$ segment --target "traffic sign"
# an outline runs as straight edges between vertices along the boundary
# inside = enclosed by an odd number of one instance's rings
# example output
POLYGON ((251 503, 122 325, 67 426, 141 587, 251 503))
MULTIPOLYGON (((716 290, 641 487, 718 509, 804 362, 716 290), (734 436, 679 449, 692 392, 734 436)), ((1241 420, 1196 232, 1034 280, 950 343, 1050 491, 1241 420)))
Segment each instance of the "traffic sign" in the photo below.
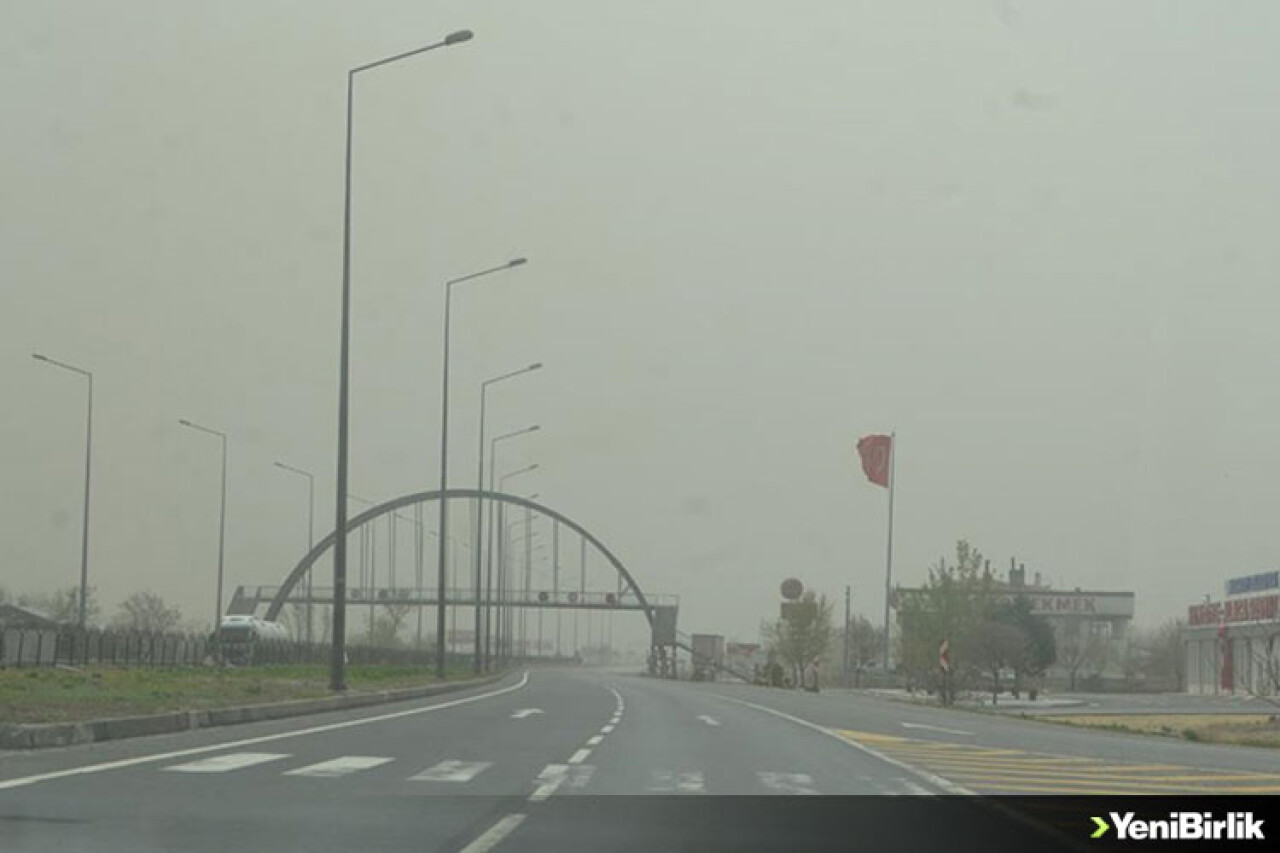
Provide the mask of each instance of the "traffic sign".
POLYGON ((804 590, 803 585, 800 580, 793 578, 787 578, 781 585, 781 595, 786 599, 790 601, 794 601, 800 598, 804 590))

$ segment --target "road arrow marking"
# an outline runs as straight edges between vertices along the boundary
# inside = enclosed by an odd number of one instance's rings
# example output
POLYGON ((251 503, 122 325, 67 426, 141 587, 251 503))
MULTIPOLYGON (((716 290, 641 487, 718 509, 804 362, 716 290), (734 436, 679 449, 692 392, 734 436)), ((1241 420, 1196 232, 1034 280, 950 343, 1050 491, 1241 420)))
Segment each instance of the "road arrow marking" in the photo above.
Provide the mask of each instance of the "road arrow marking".
POLYGON ((902 722, 901 724, 904 728, 926 730, 942 733, 965 736, 973 736, 972 732, 958 730, 942 727, 925 724, 921 724, 902 722))
POLYGON ((511 715, 511 719, 522 719, 534 715, 542 715, 544 711, 538 708, 528 708, 518 710, 511 715))
POLYGON ((1091 819, 1095 822, 1097 828, 1090 837, 1093 839, 1097 839, 1106 833, 1110 828, 1109 824, 1103 819, 1094 815, 1091 819))
POLYGON ((709 715, 704 714, 698 716, 698 719, 710 726, 718 726, 721 724, 719 722, 709 715))

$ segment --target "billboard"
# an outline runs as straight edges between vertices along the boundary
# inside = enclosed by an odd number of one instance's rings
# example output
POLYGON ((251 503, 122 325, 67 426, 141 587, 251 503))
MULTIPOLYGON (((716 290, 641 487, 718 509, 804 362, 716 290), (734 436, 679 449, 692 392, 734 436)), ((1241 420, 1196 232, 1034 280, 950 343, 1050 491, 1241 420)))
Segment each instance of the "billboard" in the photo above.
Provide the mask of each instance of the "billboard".
POLYGON ((677 628, 677 607, 660 605, 653 608, 654 616, 652 631, 652 644, 666 646, 675 645, 677 628))
POLYGON ((1226 596, 1234 596, 1280 589, 1280 571, 1270 571, 1252 575, 1229 579, 1226 583, 1226 596))

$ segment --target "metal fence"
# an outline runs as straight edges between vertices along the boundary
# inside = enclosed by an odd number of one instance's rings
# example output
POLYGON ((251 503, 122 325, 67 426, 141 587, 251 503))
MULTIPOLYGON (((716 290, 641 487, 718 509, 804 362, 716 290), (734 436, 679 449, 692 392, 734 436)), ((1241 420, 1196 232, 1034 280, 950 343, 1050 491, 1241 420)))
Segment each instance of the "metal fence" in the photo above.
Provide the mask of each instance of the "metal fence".
MULTIPOLYGON (((108 630, 50 629, 8 629, 0 630, 0 668, 25 668, 96 665, 135 667, 158 667, 216 665, 224 662, 218 646, 208 635, 108 630)), ((249 655, 235 655, 239 665, 321 664, 330 661, 330 645, 285 641, 262 641, 252 644, 249 655)), ((430 665, 435 661, 432 649, 388 648, 348 645, 347 660, 351 664, 430 665)), ((471 657, 449 655, 451 664, 471 657)))

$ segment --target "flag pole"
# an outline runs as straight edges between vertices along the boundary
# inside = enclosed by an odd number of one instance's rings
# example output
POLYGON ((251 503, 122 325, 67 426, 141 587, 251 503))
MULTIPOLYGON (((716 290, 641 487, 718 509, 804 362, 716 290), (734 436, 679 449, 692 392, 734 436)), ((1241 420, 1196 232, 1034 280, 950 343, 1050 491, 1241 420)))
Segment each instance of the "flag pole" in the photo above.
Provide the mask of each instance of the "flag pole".
POLYGON ((886 575, 884 612, 883 665, 885 672, 889 670, 890 652, 890 602, 892 571, 894 493, 896 486, 896 432, 891 433, 890 452, 888 527, 886 558, 886 575))

